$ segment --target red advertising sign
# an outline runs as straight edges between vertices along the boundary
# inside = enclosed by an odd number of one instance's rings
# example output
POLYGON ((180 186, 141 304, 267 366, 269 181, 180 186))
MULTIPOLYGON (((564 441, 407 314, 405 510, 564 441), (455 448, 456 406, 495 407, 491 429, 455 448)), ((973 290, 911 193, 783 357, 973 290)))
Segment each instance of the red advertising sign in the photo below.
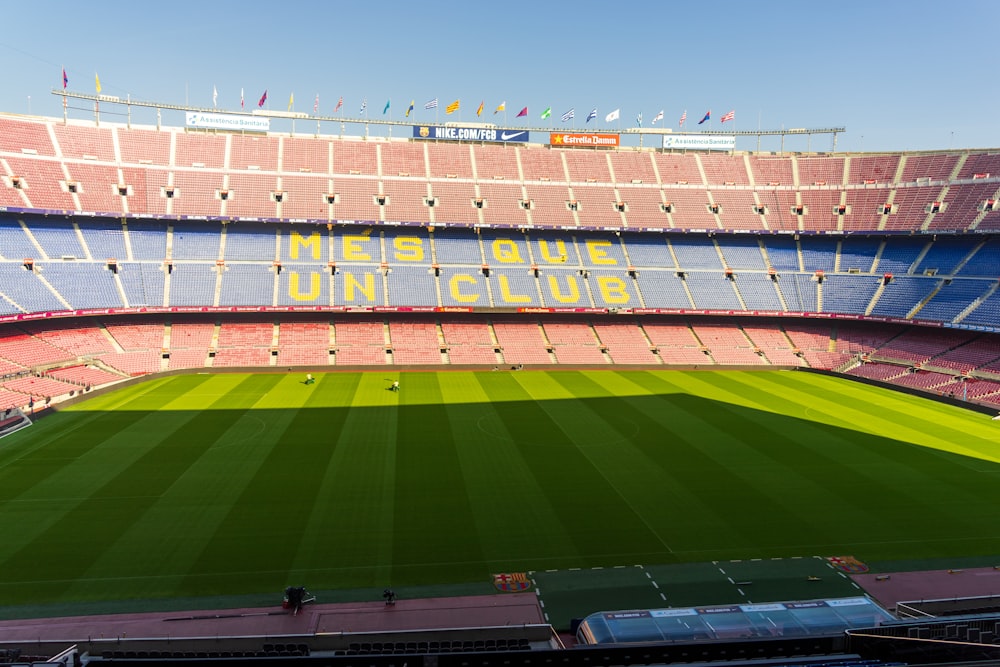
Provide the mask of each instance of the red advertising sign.
POLYGON ((620 144, 620 135, 614 134, 582 133, 550 133, 550 138, 549 142, 552 147, 618 147, 620 144))

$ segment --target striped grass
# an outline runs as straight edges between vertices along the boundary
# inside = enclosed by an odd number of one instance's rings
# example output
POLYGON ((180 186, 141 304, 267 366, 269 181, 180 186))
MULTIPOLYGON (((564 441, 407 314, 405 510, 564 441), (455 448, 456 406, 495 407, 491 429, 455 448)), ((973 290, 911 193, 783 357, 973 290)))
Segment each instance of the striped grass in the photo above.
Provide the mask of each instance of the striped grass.
POLYGON ((836 378, 800 372, 625 371, 413 372, 382 371, 321 373, 310 387, 297 374, 201 374, 159 378, 77 403, 0 442, 0 598, 7 604, 139 599, 263 593, 301 582, 317 590, 485 581, 495 572, 815 555, 853 555, 863 560, 914 559, 999 554, 1000 543, 1000 424, 972 411, 836 378), (394 378, 403 385, 399 394, 385 389, 394 378))

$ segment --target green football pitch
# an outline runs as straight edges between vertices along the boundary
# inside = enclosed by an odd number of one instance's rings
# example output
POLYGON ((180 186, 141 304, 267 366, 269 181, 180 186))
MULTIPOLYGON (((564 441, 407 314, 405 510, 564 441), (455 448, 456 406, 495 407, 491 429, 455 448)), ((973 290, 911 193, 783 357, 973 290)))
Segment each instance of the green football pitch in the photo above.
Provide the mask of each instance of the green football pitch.
POLYGON ((853 555, 863 561, 1000 555, 1000 423, 976 412, 828 376, 799 372, 624 371, 412 372, 383 371, 319 373, 311 386, 302 374, 200 374, 157 378, 69 406, 0 442, 0 599, 6 605, 271 593, 299 581, 324 590, 490 581, 491 573, 754 558, 853 555), (386 390, 398 378, 401 391, 386 390))

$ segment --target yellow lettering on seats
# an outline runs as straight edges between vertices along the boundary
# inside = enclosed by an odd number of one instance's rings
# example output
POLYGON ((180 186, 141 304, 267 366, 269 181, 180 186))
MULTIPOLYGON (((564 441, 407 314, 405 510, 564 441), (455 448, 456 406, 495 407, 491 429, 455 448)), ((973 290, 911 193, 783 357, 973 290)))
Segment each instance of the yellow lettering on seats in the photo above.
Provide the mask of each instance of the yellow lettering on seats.
POLYGON ((300 288, 300 274, 296 272, 289 272, 289 296, 296 301, 314 301, 319 298, 321 291, 321 274, 313 272, 308 274, 309 278, 309 289, 308 293, 303 294, 300 288))
POLYGON ((371 261, 371 255, 363 250, 362 243, 369 240, 369 234, 363 235, 345 235, 342 237, 343 249, 343 256, 346 261, 371 261))
POLYGON ((561 303, 574 304, 579 302, 580 294, 578 285, 575 276, 571 275, 565 276, 569 293, 568 295, 563 295, 560 289, 558 277, 550 275, 547 278, 550 293, 555 300, 561 303))
POLYGON ((289 238, 289 257, 292 259, 299 259, 299 246, 308 247, 311 252, 312 259, 317 260, 321 259, 321 237, 319 232, 314 232, 305 238, 296 231, 292 231, 289 238))
POLYGON ((556 250, 555 254, 550 253, 548 241, 540 238, 537 243, 543 260, 548 263, 565 263, 567 259, 566 245, 564 241, 557 238, 554 242, 556 250))
POLYGON ((605 249, 612 247, 612 242, 603 240, 588 240, 584 242, 590 258, 590 264, 605 265, 617 265, 617 261, 608 255, 605 249))
POLYGON ((520 303, 531 303, 532 300, 530 295, 523 295, 513 294, 511 291, 508 277, 504 275, 498 275, 498 286, 500 290, 502 302, 511 304, 520 303))
POLYGON ((479 294, 470 294, 462 293, 460 289, 460 283, 478 285, 477 280, 472 276, 464 274, 455 274, 448 280, 449 289, 452 299, 459 303, 476 303, 479 299, 479 294))
POLYGON ((630 298, 625 281, 620 278, 612 276, 601 276, 596 278, 596 282, 605 302, 615 304, 625 304, 629 302, 630 298))
POLYGON ((517 244, 512 239, 495 239, 492 244, 492 252, 497 261, 504 263, 524 263, 524 260, 521 258, 517 244))
POLYGON ((374 274, 370 273, 366 273, 362 275, 364 281, 364 285, 351 273, 342 273, 343 280, 344 302, 349 303, 355 301, 355 290, 357 290, 370 302, 375 302, 375 285, 374 274))
POLYGON ((395 251, 395 259, 399 261, 409 261, 418 262, 424 260, 424 250, 421 239, 417 237, 407 236, 401 236, 394 239, 393 244, 395 251))

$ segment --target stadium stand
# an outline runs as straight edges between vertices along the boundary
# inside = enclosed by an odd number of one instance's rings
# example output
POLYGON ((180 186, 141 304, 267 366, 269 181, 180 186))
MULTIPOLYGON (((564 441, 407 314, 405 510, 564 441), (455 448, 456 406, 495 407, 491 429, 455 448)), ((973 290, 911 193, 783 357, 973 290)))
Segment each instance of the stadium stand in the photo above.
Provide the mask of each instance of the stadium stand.
POLYGON ((389 332, 391 343, 392 360, 394 364, 416 365, 423 364, 442 364, 442 358, 441 350, 443 343, 435 319, 421 319, 413 321, 404 321, 390 320, 389 325, 389 332))
POLYGON ((453 319, 442 320, 440 324, 443 337, 447 346, 449 362, 456 365, 467 364, 475 364, 484 365, 494 364, 498 361, 496 350, 498 345, 494 340, 489 323, 484 321, 453 319))
POLYGON ((329 353, 331 329, 329 318, 324 318, 313 320, 305 320, 301 321, 288 319, 282 321, 279 327, 279 336, 277 350, 277 366, 312 366, 329 364, 331 357, 329 353))
POLYGON ((169 369, 244 366, 572 364, 781 365, 886 375, 892 367, 920 364, 940 378, 911 373, 904 383, 934 391, 954 384, 949 373, 969 376, 962 393, 988 397, 999 374, 994 336, 1000 329, 998 282, 1000 212, 992 210, 1000 192, 1000 157, 988 151, 864 154, 678 153, 654 149, 595 151, 528 144, 504 145, 322 136, 213 134, 0 115, 0 205, 8 207, 0 216, 0 370, 15 374, 41 369, 54 378, 95 384, 169 369), (246 309, 259 313, 253 326, 235 313, 246 309))
POLYGON ((595 330, 589 322, 572 320, 568 321, 559 320, 543 323, 544 336, 551 347, 557 363, 568 364, 600 365, 607 363, 602 350, 602 343, 599 339, 595 330))
POLYGON ((336 364, 341 365, 369 365, 373 364, 382 365, 387 363, 386 352, 387 348, 385 320, 379 318, 361 318, 353 320, 340 319, 335 322, 336 350, 336 364))
POLYGON ((541 326, 538 321, 527 318, 493 318, 492 327, 496 337, 503 356, 504 363, 517 365, 524 364, 547 364, 552 363, 551 348, 545 339, 541 326))
POLYGON ((270 365, 271 353, 274 344, 275 324, 269 320, 256 321, 226 322, 220 324, 216 338, 213 367, 261 367, 270 365))
MULTIPOLYGON (((584 367, 771 367, 816 369, 1000 409, 1000 207, 1000 154, 982 149, 874 154, 782 154, 673 152, 661 149, 589 150, 544 146, 303 135, 212 133, 0 115, 0 409, 34 407, 136 376, 211 368, 291 368, 562 365, 584 367)), ((331 636, 333 657, 456 655, 454 664, 563 662, 508 627, 492 639, 331 636), (510 656, 537 653, 541 658, 519 662, 510 656)), ((973 644, 984 653, 1000 634, 993 620, 943 623, 922 619, 837 638, 837 649, 861 649, 877 639, 973 644)), ((833 655, 833 643, 805 647, 818 655, 802 657, 799 638, 779 663, 868 667, 895 661, 833 655)), ((306 657, 316 649, 293 638, 270 639, 252 650, 213 650, 212 658, 306 657)), ((733 660, 740 640, 690 653, 687 644, 644 650, 646 662, 691 662, 699 657, 733 660)), ((209 658, 208 652, 117 645, 92 661, 209 658)), ((593 663, 624 664, 635 655, 635 645, 598 654, 593 663)), ((10 664, 48 663, 47 656, 23 654, 10 664)))

